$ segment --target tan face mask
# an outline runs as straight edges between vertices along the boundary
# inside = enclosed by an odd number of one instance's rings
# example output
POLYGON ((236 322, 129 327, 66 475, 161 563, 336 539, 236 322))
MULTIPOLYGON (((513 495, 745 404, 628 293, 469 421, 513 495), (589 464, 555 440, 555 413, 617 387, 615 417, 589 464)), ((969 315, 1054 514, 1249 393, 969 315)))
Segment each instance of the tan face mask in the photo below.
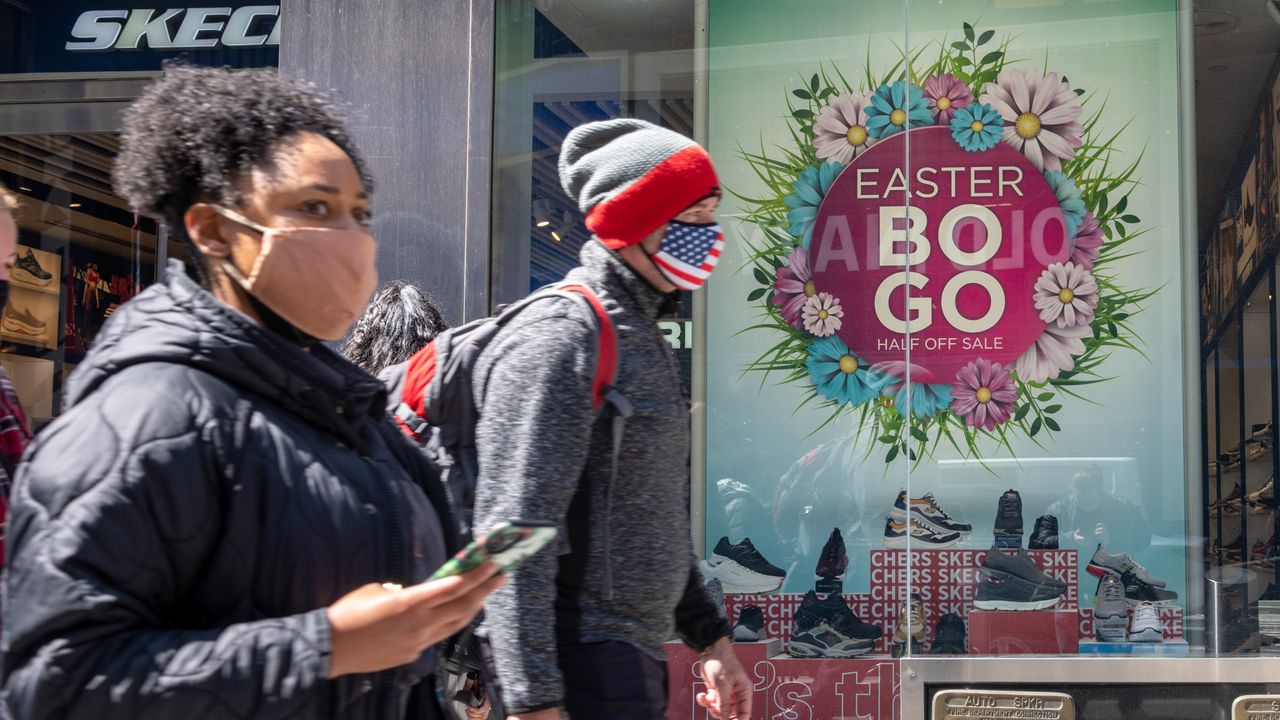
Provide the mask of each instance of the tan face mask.
POLYGON ((363 311, 377 287, 376 242, 368 232, 322 228, 269 228, 258 224, 227 208, 214 206, 224 217, 262 234, 261 250, 250 273, 246 276, 228 260, 223 260, 223 268, 246 292, 300 331, 318 339, 331 341, 341 339, 363 311))

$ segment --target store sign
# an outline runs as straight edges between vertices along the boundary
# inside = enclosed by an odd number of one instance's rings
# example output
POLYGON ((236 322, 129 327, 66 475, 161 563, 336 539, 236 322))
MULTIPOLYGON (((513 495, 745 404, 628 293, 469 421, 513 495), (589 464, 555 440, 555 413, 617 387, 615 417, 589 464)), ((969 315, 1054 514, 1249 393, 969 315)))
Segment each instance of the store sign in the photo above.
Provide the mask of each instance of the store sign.
POLYGON ((164 6, 136 7, 128 0, 43 0, 6 9, 0 2, 0 48, 12 46, 13 52, 0 52, 0 75, 12 73, 57 73, 156 72, 168 61, 177 57, 191 64, 219 67, 268 67, 278 65, 281 31, 281 3, 229 2, 216 6, 184 7, 164 6))
POLYGON ((1232 720, 1280 720, 1280 695, 1270 694, 1272 695, 1246 695, 1238 697, 1232 705, 1232 720))
POLYGON ((1025 352, 1047 328, 1033 300, 1033 286, 1049 264, 1066 261, 1069 255, 1065 221, 1053 191, 1041 172, 1020 152, 1004 142, 981 154, 962 150, 944 126, 912 131, 908 163, 906 134, 900 133, 877 144, 859 156, 838 176, 819 208, 809 253, 815 285, 839 298, 847 308, 867 308, 867 312, 847 312, 837 334, 848 346, 870 363, 901 360, 909 349, 913 363, 948 381, 978 356, 1007 366, 1025 352))
POLYGON ((934 695, 932 706, 932 717, 936 720, 980 719, 984 718, 1012 720, 1021 718, 1043 720, 1073 720, 1076 716, 1072 698, 1064 693, 981 690, 943 690, 934 695))
POLYGON ((280 44, 279 5, 251 5, 238 8, 222 7, 183 8, 160 10, 148 8, 92 10, 81 13, 71 30, 72 39, 66 42, 65 49, 74 52, 95 52, 113 50, 137 50, 143 47, 160 50, 187 50, 223 47, 256 47, 280 44), (269 32, 264 32, 260 27, 263 18, 272 18, 269 32))

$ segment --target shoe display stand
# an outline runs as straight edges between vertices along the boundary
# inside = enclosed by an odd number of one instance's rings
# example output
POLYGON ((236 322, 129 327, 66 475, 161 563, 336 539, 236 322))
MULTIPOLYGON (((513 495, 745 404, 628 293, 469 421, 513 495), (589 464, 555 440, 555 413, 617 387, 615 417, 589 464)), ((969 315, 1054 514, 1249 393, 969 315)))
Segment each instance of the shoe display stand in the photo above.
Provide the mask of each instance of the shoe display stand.
POLYGON ((4 348, 0 356, 0 364, 13 382, 27 419, 33 430, 40 428, 60 412, 63 381, 65 377, 65 359, 61 340, 64 323, 64 267, 65 241, 50 239, 53 245, 63 245, 54 252, 19 244, 16 249, 18 260, 11 272, 9 299, 4 312, 0 314, 0 340, 4 348), (47 279, 32 273, 47 273, 47 279))
POLYGON ((48 349, 56 348, 60 325, 61 295, 62 285, 58 280, 62 263, 60 255, 20 245, 17 250, 20 257, 25 257, 29 253, 35 258, 41 268, 48 270, 51 277, 44 281, 15 267, 11 275, 9 300, 0 319, 0 338, 8 342, 48 349))
MULTIPOLYGON (((1280 386, 1275 359, 1280 356, 1280 314, 1277 310, 1277 246, 1273 243, 1248 269, 1227 279, 1217 313, 1219 321, 1207 327, 1202 350, 1202 440, 1203 533, 1206 539, 1205 606, 1231 606, 1235 599, 1209 596, 1220 592, 1235 569, 1245 570, 1244 605, 1252 616, 1267 615, 1261 644, 1256 631, 1244 641, 1234 638, 1216 651, 1224 654, 1256 652, 1258 646, 1280 638, 1280 609, 1269 604, 1280 599, 1277 587, 1275 539, 1280 526, 1273 480, 1280 474, 1280 458, 1274 450, 1280 442, 1280 386)), ((1204 620, 1206 645, 1214 645, 1212 627, 1219 625, 1207 612, 1204 620)))

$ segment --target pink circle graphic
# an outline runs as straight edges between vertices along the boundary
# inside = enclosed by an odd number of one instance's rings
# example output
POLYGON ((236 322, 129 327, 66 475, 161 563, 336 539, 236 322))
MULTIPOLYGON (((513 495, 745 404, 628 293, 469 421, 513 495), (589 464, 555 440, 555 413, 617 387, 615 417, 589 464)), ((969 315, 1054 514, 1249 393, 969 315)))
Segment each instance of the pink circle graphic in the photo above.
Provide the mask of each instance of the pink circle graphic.
POLYGON ((910 164, 907 160, 907 132, 885 139, 858 156, 835 180, 818 211, 809 251, 815 287, 838 298, 846 312, 838 335, 856 355, 871 363, 905 361, 909 335, 911 364, 926 371, 913 378, 925 382, 950 383, 960 369, 977 357, 1008 365, 1025 352, 1046 329, 1033 303, 1034 283, 1049 264, 1067 261, 1070 251, 1063 214, 1047 180, 1020 152, 1003 142, 984 152, 968 152, 959 147, 946 127, 928 127, 909 131, 910 164))

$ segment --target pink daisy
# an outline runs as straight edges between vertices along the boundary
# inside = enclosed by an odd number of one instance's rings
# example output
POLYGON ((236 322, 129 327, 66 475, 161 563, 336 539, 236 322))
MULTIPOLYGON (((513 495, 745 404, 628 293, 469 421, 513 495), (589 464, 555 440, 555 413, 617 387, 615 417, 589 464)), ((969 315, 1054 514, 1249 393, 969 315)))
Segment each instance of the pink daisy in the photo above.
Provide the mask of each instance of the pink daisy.
POLYGON ((1014 362, 1013 368, 1023 382, 1034 383, 1042 383, 1057 378, 1062 371, 1071 370, 1074 366, 1074 357, 1084 353, 1085 349, 1082 339, 1093 333, 1088 324, 1063 328, 1050 325, 1028 350, 1014 362))
POLYGON ((1060 328, 1088 325, 1093 319, 1098 300, 1098 286, 1090 273, 1084 267, 1069 263, 1052 263, 1041 275, 1035 284, 1034 301, 1042 321, 1056 325, 1060 328))
POLYGON ((801 319, 802 311, 806 301, 817 294, 808 262, 808 253, 802 247, 797 247, 789 254, 786 267, 778 268, 773 303, 780 308, 780 313, 786 322, 797 328, 802 328, 801 319))
POLYGON ((952 411, 965 418, 968 426, 990 430, 1005 422, 1012 416, 1013 406, 1016 400, 1016 389, 1008 369, 980 357, 960 370, 952 387, 952 411))
POLYGON ((1100 249, 1103 243, 1104 237, 1099 223, 1092 213, 1086 213, 1080 227, 1072 241, 1070 261, 1075 264, 1091 271, 1100 254, 1100 249))
POLYGON ((973 96, 967 85, 957 78, 949 74, 928 77, 923 84, 924 95, 928 101, 928 106, 937 125, 948 125, 954 116, 957 109, 967 107, 973 100, 973 96))
POLYGON ((1078 120, 1083 111, 1079 96, 1053 72, 1042 77, 1038 71, 1008 68, 1000 72, 995 82, 986 84, 980 102, 991 105, 1004 119, 1004 140, 1022 152, 1040 170, 1061 171, 1061 161, 1073 159, 1075 151, 1081 144, 1082 125, 1078 120))
POLYGON ((878 141, 868 134, 866 109, 870 101, 863 94, 855 92, 848 95, 833 96, 828 105, 824 106, 815 120, 814 127, 816 135, 813 143, 818 159, 837 161, 846 165, 855 157, 878 141))

